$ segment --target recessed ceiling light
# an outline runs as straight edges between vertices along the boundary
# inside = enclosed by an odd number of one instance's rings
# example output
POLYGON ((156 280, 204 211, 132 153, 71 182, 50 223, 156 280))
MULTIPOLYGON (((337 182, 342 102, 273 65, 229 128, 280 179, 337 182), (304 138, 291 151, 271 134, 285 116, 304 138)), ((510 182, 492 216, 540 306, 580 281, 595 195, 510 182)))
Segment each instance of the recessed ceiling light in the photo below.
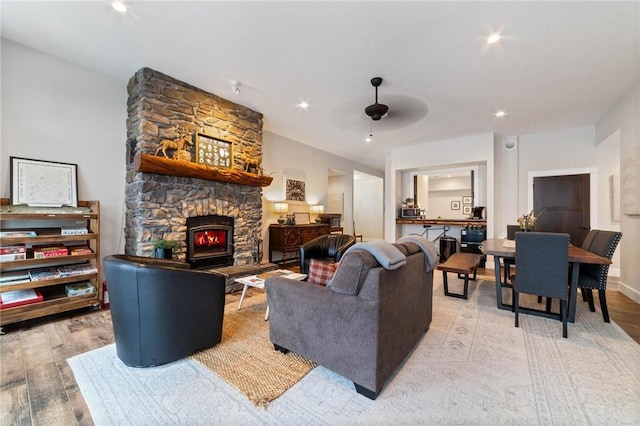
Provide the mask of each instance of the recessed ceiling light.
POLYGON ((127 11, 127 8, 123 2, 119 1, 114 1, 113 3, 112 1, 112 6, 115 10, 119 12, 124 13, 127 11))
POLYGON ((499 110, 501 111, 497 111, 495 114, 496 117, 501 118, 499 117, 504 117, 506 113, 504 112, 506 111, 499 110))
POLYGON ((369 136, 365 138, 365 142, 370 143, 371 143, 373 139, 372 135, 369 135, 369 136))
POLYGON ((496 43, 496 42, 500 40, 501 36, 499 35, 501 34, 495 33, 493 34, 487 38, 487 43, 490 44, 496 43))
POLYGON ((300 108, 303 109, 307 109, 309 107, 309 103, 305 101, 303 101, 296 105, 300 108))

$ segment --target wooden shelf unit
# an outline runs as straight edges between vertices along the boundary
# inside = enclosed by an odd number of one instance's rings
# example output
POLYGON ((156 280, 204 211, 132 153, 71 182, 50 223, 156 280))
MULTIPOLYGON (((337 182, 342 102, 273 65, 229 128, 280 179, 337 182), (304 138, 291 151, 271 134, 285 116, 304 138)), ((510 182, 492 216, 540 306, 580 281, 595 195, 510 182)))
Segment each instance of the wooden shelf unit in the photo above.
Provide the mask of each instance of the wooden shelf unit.
POLYGON ((100 210, 99 201, 79 201, 77 209, 66 207, 62 208, 11 206, 9 199, 0 198, 0 230, 8 231, 33 230, 38 236, 30 237, 21 236, 15 237, 8 236, 0 238, 0 244, 4 246, 25 244, 27 248, 27 260, 0 261, 0 275, 8 272, 23 271, 46 267, 56 267, 66 265, 89 263, 95 267, 97 272, 11 284, 0 284, 0 293, 26 289, 38 289, 44 296, 43 301, 0 310, 0 325, 8 324, 85 307, 100 307, 102 296, 102 286, 99 242, 100 210), (87 254, 60 256, 37 259, 33 258, 33 245, 64 245, 68 248, 78 245, 89 247, 94 253, 87 254), (64 290, 65 284, 89 281, 96 290, 92 293, 68 297, 64 290), (86 226, 88 234, 61 235, 61 226, 86 226))

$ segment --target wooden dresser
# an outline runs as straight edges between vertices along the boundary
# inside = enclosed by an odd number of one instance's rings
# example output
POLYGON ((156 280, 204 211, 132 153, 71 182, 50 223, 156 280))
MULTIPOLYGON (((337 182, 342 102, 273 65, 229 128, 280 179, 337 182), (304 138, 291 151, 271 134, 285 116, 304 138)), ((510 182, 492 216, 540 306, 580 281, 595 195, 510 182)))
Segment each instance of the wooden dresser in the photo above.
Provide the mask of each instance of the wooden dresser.
POLYGON ((320 224, 288 225, 273 224, 269 226, 269 263, 278 263, 285 267, 287 263, 299 261, 299 246, 319 236, 330 233, 330 225, 325 223, 320 224))

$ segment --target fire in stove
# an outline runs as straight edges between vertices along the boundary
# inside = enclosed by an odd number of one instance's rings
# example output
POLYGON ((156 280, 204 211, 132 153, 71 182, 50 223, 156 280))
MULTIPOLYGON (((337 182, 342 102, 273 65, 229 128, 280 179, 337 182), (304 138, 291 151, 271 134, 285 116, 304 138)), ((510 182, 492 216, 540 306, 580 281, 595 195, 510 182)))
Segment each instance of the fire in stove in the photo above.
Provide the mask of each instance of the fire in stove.
POLYGON ((206 230, 206 231, 195 232, 194 240, 195 250, 197 251, 200 249, 221 249, 226 250, 226 231, 216 230, 206 230))

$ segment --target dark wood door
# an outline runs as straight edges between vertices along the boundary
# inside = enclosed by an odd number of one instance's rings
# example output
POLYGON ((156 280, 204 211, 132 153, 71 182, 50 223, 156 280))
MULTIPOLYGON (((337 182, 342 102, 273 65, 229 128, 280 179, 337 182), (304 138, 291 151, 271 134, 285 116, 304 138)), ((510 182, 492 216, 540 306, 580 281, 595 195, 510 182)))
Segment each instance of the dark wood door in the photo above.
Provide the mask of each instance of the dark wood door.
POLYGON ((534 212, 538 219, 535 227, 535 231, 546 232, 555 232, 568 233, 572 244, 581 248, 584 239, 590 228, 590 176, 586 174, 574 175, 539 177, 534 178, 533 192, 534 196, 534 212))

